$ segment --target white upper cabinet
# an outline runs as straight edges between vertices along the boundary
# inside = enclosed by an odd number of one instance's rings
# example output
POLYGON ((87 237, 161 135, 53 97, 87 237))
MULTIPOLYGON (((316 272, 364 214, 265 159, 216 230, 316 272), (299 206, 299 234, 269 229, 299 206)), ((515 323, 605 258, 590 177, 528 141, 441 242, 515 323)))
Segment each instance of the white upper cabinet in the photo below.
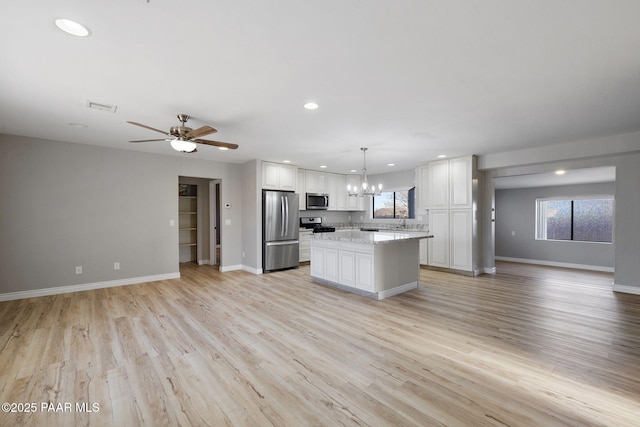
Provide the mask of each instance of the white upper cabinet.
POLYGON ((266 189, 279 189, 279 165, 274 163, 262 162, 262 187, 266 189))
POLYGON ((296 192, 299 196, 299 210, 306 210, 306 196, 305 181, 306 183, 305 174, 305 170, 299 168, 297 174, 298 174, 296 186, 296 192))
POLYGON ((361 186, 360 175, 350 175, 321 172, 312 170, 297 169, 297 177, 296 191, 300 196, 300 210, 306 210, 306 193, 317 193, 329 195, 329 210, 346 211, 360 211, 365 210, 365 201, 371 199, 359 197, 348 197, 347 184, 354 186, 361 186))
POLYGON ((292 191, 296 190, 297 175, 298 175, 296 166, 268 162, 262 162, 262 188, 265 189, 292 191))
POLYGON ((417 204, 418 210, 417 214, 420 215, 429 208, 429 165, 423 165, 416 168, 417 184, 417 193, 418 199, 417 204))
POLYGON ((337 174, 328 174, 329 184, 329 210, 347 210, 347 178, 345 175, 337 174))
POLYGON ((474 156, 468 156, 459 158, 434 162, 421 166, 417 168, 418 182, 418 209, 472 209, 473 193, 473 178, 474 156))
POLYGON ((428 205, 430 209, 449 209, 449 179, 450 175, 449 170, 449 161, 447 160, 435 162, 430 163, 428 169, 428 193, 427 197, 428 201, 428 205))
MULTIPOLYGON (((365 198, 361 197, 349 196, 347 195, 347 210, 365 210, 364 203, 365 198)), ((353 187, 359 187, 361 184, 361 179, 360 175, 347 175, 347 184, 353 187)), ((343 190, 347 193, 346 186, 343 190)))
POLYGON ((305 170, 305 188, 306 192, 313 193, 327 193, 328 189, 327 177, 325 173, 309 170, 305 170))
POLYGON ((472 208, 472 183, 473 178, 472 174, 473 160, 473 156, 460 158, 449 160, 450 178, 450 209, 468 209, 472 208))

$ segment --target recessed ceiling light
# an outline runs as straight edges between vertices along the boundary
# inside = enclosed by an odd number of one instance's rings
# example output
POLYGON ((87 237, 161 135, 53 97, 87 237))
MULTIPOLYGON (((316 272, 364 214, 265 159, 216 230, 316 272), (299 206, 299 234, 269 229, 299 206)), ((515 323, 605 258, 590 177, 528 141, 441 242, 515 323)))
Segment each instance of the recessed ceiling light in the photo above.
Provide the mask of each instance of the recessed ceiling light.
POLYGON ((558 170, 554 173, 557 175, 563 175, 567 172, 564 170, 558 170))
POLYGON ((349 173, 355 173, 358 171, 354 169, 353 169, 349 171, 351 172, 349 173))
POLYGON ((55 25, 61 30, 71 35, 79 37, 86 37, 91 34, 89 29, 81 24, 71 20, 63 18, 55 19, 55 25))
POLYGON ((437 158, 446 158, 447 156, 443 154, 439 155, 438 154, 437 158))
POLYGON ((304 103, 304 108, 310 110, 314 110, 318 108, 319 106, 317 103, 313 102, 309 102, 305 104, 304 103))
POLYGON ((320 168, 324 168, 323 169, 328 167, 325 165, 321 165, 320 168))
POLYGON ((78 128, 87 128, 88 126, 86 124, 78 123, 68 123, 68 126, 78 128))
POLYGON ((388 163, 387 166, 395 166, 395 164, 393 163, 388 163))
POLYGON ((283 160, 283 163, 291 163, 291 161, 289 160, 283 160))

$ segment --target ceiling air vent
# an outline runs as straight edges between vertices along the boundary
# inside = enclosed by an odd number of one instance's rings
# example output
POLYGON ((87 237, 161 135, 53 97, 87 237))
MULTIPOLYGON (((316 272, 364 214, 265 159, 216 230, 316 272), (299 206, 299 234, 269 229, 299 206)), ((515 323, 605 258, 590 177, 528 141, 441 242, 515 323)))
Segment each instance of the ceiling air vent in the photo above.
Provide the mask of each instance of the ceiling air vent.
POLYGON ((88 100, 87 103, 87 107, 91 109, 99 110, 99 111, 115 113, 118 106, 114 106, 106 104, 99 103, 88 100))

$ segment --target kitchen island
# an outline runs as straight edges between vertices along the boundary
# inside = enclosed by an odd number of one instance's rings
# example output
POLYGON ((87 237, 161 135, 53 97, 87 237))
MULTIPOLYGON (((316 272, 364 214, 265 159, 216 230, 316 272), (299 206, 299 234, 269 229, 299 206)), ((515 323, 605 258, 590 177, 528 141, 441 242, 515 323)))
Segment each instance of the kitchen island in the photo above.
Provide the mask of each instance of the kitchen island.
POLYGON ((311 238, 311 276, 314 281, 332 286, 371 298, 380 300, 418 287, 420 266, 419 259, 419 239, 434 237, 428 233, 396 230, 364 231, 346 230, 329 233, 314 233, 311 238))

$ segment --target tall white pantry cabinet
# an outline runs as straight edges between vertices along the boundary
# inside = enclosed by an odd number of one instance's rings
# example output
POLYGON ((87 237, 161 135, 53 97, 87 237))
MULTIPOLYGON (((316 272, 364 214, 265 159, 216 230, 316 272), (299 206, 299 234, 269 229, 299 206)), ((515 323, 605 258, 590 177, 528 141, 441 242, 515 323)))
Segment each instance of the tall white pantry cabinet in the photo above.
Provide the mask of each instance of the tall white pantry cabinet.
POLYGON ((473 275, 479 274, 479 238, 478 234, 479 224, 478 214, 479 210, 479 174, 477 168, 477 159, 474 155, 434 162, 418 167, 418 214, 428 214, 430 234, 435 237, 431 239, 424 239, 421 248, 421 264, 442 268, 456 270, 473 275))

